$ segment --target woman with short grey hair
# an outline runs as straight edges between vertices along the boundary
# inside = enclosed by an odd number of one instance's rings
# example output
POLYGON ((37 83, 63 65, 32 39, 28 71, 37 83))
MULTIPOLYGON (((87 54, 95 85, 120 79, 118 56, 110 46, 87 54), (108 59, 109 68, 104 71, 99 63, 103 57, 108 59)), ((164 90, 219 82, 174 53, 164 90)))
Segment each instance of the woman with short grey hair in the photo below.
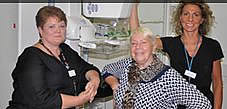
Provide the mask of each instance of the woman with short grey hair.
POLYGON ((188 83, 176 70, 162 63, 153 52, 154 47, 154 43, 152 43, 154 40, 152 32, 147 28, 139 27, 132 35, 130 41, 130 45, 131 57, 129 58, 123 59, 113 63, 106 65, 102 71, 104 77, 106 82, 110 85, 114 92, 115 107, 118 109, 176 109, 178 104, 184 105, 190 109, 211 109, 211 104, 209 100, 193 85, 188 83), (115 74, 120 74, 119 79, 114 76, 115 74))

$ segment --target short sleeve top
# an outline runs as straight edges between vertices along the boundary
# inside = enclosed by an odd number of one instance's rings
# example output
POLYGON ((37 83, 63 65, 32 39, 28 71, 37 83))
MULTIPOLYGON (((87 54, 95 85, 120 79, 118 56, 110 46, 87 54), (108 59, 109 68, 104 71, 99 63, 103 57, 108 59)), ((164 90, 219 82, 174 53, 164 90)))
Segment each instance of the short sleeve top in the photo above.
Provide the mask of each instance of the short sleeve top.
MULTIPOLYGON (((212 73, 213 63, 215 60, 219 60, 224 57, 221 47, 218 41, 215 40, 207 37, 202 36, 202 42, 197 53, 194 58, 192 65, 191 71, 195 72, 197 74, 196 78, 191 80, 191 83, 195 84, 200 91, 204 92, 205 96, 206 94, 206 92, 211 92, 210 89, 210 87, 212 79, 211 75, 212 73)), ((184 49, 184 45, 181 40, 181 36, 176 36, 178 37, 162 37, 161 39, 163 47, 163 51, 168 53, 167 54, 169 55, 170 59, 170 63, 171 67, 175 68, 178 72, 180 72, 183 77, 187 79, 188 77, 185 76, 184 73, 186 69, 188 69, 186 57, 184 49)), ((188 55, 189 62, 193 58, 188 55)))

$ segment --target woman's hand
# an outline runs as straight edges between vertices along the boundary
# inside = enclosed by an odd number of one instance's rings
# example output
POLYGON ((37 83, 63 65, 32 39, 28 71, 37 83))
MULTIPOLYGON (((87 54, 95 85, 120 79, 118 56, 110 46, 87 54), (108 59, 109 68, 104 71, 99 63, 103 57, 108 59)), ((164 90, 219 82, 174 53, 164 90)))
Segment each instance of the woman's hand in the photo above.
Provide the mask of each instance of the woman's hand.
POLYGON ((86 91, 91 91, 90 100, 91 103, 93 101, 96 94, 97 94, 97 90, 99 86, 100 80, 98 79, 99 80, 92 79, 92 80, 88 82, 85 88, 86 91))
POLYGON ((92 88, 91 90, 86 90, 82 92, 77 96, 67 95, 65 94, 61 94, 62 102, 62 109, 74 107, 76 107, 74 106, 78 107, 82 106, 89 101, 90 101, 90 98, 93 92, 92 88))
POLYGON ((92 90, 86 90, 82 92, 77 96, 78 99, 76 104, 78 105, 76 106, 81 106, 88 102, 89 100, 90 102, 90 97, 92 94, 92 90))
POLYGON ((97 90, 99 86, 100 80, 99 73, 97 71, 93 70, 89 70, 86 74, 86 77, 89 82, 87 84, 85 88, 85 90, 91 92, 90 99, 89 101, 92 102, 94 98, 97 93, 97 90))

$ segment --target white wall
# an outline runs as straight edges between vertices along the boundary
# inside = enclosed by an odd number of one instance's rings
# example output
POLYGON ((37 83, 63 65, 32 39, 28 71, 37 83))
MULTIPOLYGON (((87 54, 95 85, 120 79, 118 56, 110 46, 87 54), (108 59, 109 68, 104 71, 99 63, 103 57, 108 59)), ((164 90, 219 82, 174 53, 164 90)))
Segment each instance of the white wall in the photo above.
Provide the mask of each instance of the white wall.
POLYGON ((1 92, 0 95, 0 108, 3 109, 8 105, 8 101, 11 99, 12 85, 11 73, 13 69, 15 66, 17 54, 18 46, 18 22, 18 5, 13 3, 9 3, 11 4, 0 4, 0 14, 1 12, 0 21, 1 19, 0 28, 1 37, 0 42, 0 70, 1 68, 0 73, 1 74, 0 79, 1 92), (17 25, 16 26, 16 28, 13 28, 13 24, 17 25))
MULTIPOLYGON (((211 3, 209 4, 214 13, 215 18, 216 22, 215 26, 212 30, 211 37, 213 37, 219 41, 220 42, 225 56, 227 56, 227 43, 224 41, 227 41, 227 36, 226 38, 227 33, 226 28, 227 23, 226 18, 227 18, 227 14, 224 14, 223 11, 227 9, 227 3, 211 3)), ((226 64, 227 66, 227 59, 224 59, 224 64, 226 64)), ((223 74, 227 76, 227 73, 223 73, 223 74)), ((225 71, 227 71, 226 69, 225 71)))
POLYGON ((35 20, 35 16, 39 9, 40 8, 45 5, 47 5, 47 3, 20 3, 19 6, 19 38, 18 43, 19 41, 19 47, 18 51, 20 55, 21 54, 25 48, 34 44, 39 38, 38 29, 37 31, 35 20))

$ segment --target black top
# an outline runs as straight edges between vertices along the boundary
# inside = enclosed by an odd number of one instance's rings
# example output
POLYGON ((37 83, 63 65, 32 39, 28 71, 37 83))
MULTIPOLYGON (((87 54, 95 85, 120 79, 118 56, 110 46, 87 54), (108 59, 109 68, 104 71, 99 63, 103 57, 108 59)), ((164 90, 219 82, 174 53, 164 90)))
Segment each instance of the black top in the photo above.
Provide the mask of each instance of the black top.
MULTIPOLYGON (((199 48, 197 53, 194 58, 192 65, 191 71, 197 74, 196 78, 195 79, 191 79, 191 83, 195 84, 199 90, 203 93, 212 101, 213 101, 213 95, 210 89, 210 87, 212 79, 212 74, 213 62, 216 60, 218 60, 224 57, 220 44, 216 40, 206 37, 202 36, 202 42, 199 48)), ((177 36, 179 37, 162 37, 161 39, 163 46, 163 51, 168 53, 168 54, 170 58, 170 62, 171 66, 181 73, 182 76, 188 80, 188 77, 184 75, 185 70, 188 69, 187 62, 185 55, 184 46, 180 38, 182 36, 177 36)), ((190 63, 191 58, 187 51, 189 61, 190 63)))
MULTIPOLYGON (((13 108, 20 109, 61 109, 62 103, 60 93, 72 95, 75 93, 73 85, 73 78, 69 77, 68 72, 64 64, 53 56, 49 55, 38 48, 34 47, 27 47, 19 57, 15 68, 12 73, 13 80, 14 80, 13 84, 14 90, 12 97, 12 101, 10 103, 9 109, 13 108)), ((99 72, 97 68, 83 60, 78 54, 78 53, 71 48, 67 45, 63 43, 60 46, 65 57, 67 62, 69 63, 70 69, 74 69, 76 71, 76 75, 77 91, 80 92, 83 90, 87 82, 88 82, 85 77, 85 73, 89 70, 95 70, 99 72)))

